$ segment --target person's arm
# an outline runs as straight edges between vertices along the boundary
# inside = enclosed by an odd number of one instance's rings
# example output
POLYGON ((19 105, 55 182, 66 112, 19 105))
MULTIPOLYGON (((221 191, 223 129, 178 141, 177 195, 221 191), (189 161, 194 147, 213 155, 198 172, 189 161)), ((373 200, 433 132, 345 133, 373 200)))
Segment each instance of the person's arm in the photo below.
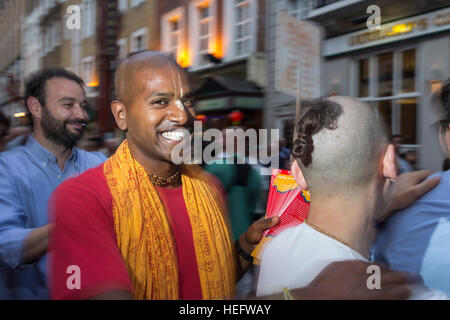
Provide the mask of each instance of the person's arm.
MULTIPOLYGON (((26 212, 19 200, 19 190, 12 175, 14 171, 9 166, 9 161, 0 156, 0 267, 13 269, 19 267, 24 263, 23 259, 24 255, 28 256, 24 247, 24 241, 34 229, 32 228, 26 228, 25 224, 28 219, 26 212)), ((41 252, 42 248, 37 251, 41 252)))
POLYGON ((419 170, 416 171, 400 174, 395 181, 395 192, 393 200, 389 207, 379 219, 380 222, 384 221, 391 213, 408 207, 414 203, 418 199, 429 191, 436 187, 440 181, 440 177, 435 177, 425 180, 429 176, 434 172, 427 170, 419 170))
MULTIPOLYGON (((246 254, 244 255, 248 255, 254 250, 256 246, 260 241, 265 230, 271 228, 275 226, 280 222, 280 218, 277 216, 268 219, 264 218, 264 217, 254 222, 238 240, 241 248, 246 254)), ((237 271, 238 278, 239 280, 242 276, 250 266, 251 262, 238 253, 238 245, 236 242, 235 245, 236 249, 237 271)))
POLYGON ((27 264, 33 263, 39 260, 40 257, 47 252, 49 234, 53 225, 48 224, 41 227, 36 228, 29 233, 24 240, 23 244, 22 259, 22 263, 27 264))
MULTIPOLYGON (((291 295, 298 300, 384 300, 399 300, 406 299, 411 295, 411 291, 408 285, 420 282, 420 277, 409 274, 405 272, 393 271, 381 265, 362 261, 353 260, 347 261, 334 262, 329 265, 306 287, 289 290, 291 295), (370 275, 367 272, 367 267, 375 264, 380 267, 381 282, 380 289, 368 289, 367 285, 367 281, 370 275)), ((276 294, 258 297, 252 296, 247 299, 270 300, 275 300, 284 299, 284 293, 278 293, 276 294)))

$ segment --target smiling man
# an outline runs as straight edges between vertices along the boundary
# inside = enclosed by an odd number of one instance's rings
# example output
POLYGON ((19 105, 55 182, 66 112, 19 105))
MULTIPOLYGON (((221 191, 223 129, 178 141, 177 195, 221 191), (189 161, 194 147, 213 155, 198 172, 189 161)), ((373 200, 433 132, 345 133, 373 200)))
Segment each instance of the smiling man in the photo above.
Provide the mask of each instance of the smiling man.
POLYGON ((86 100, 83 81, 76 75, 63 69, 46 69, 33 75, 26 81, 24 102, 31 114, 33 122, 33 133, 28 139, 25 145, 0 154, 0 299, 48 299, 48 293, 46 282, 46 254, 50 227, 47 217, 47 202, 54 189, 63 181, 103 162, 106 158, 100 153, 89 153, 74 147, 76 142, 81 136, 88 118, 86 111, 86 100))
POLYGON ((251 263, 235 252, 251 252, 261 237, 263 230, 276 224, 278 220, 262 220, 253 224, 236 244, 232 244, 227 213, 219 183, 195 165, 174 165, 171 158, 172 149, 192 132, 194 115, 193 103, 186 73, 177 63, 162 53, 147 51, 130 56, 118 66, 115 78, 117 99, 112 102, 111 109, 119 128, 127 132, 127 138, 112 157, 102 165, 66 182, 53 195, 53 207, 55 214, 55 227, 52 240, 51 295, 56 299, 110 298, 115 299, 224 299, 233 297, 236 280, 251 263), (79 280, 79 290, 67 285, 72 280, 79 280), (80 274, 66 274, 75 265, 80 274), (238 243, 241 250, 234 250, 238 243))

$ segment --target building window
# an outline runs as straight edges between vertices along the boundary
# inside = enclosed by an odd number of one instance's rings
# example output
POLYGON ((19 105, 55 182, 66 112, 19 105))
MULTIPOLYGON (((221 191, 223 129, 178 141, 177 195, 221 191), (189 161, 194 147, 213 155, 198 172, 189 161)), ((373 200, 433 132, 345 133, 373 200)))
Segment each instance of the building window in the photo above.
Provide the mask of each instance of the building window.
POLYGON ((43 28, 44 44, 44 54, 46 54, 52 51, 52 38, 51 40, 52 35, 51 28, 48 26, 47 26, 43 28))
POLYGON ((401 91, 402 93, 411 92, 415 92, 415 64, 416 58, 414 49, 410 49, 402 52, 402 78, 401 76, 402 82, 401 91))
POLYGON ((385 53, 377 56, 378 66, 378 96, 381 97, 393 96, 393 52, 385 53))
POLYGON ((415 49, 409 49, 400 51, 382 53, 358 60, 357 62, 358 70, 358 95, 363 100, 375 103, 384 118, 389 135, 401 135, 405 144, 417 144, 417 106, 420 93, 416 91, 416 53, 415 49))
POLYGON ((287 0, 287 6, 288 12, 291 16, 295 17, 300 20, 306 17, 308 13, 310 4, 311 3, 307 0, 287 0))
POLYGON ((127 10, 128 8, 128 0, 118 0, 118 10, 121 12, 123 12, 127 10))
POLYGON ((82 74, 85 82, 88 87, 93 85, 95 81, 94 77, 94 73, 95 69, 94 68, 94 59, 93 55, 88 57, 84 58, 82 62, 82 74))
POLYGON ((185 28, 184 9, 183 7, 179 7, 163 15, 161 23, 161 28, 162 50, 163 51, 171 54, 173 57, 181 66, 185 67, 190 64, 187 60, 187 55, 185 47, 185 28))
POLYGON ((235 48, 235 55, 238 56, 243 55, 249 53, 251 49, 252 35, 252 18, 250 12, 250 0, 234 0, 235 20, 235 36, 234 40, 235 48))
POLYGON ((223 1, 224 5, 224 19, 223 35, 221 38, 223 39, 221 51, 224 61, 231 61, 240 58, 244 58, 256 51, 257 38, 256 36, 258 28, 257 27, 258 5, 259 1, 253 0, 232 0, 228 1, 223 1))
POLYGON ((53 49, 61 45, 61 35, 62 37, 61 30, 61 21, 59 20, 57 20, 53 22, 52 31, 52 45, 53 49))
POLYGON ((209 53, 209 46, 211 35, 211 20, 210 9, 209 5, 204 7, 197 7, 199 18, 199 38, 198 36, 199 48, 198 52, 200 59, 200 65, 204 65, 210 62, 204 57, 209 53))
POLYGON ((169 34, 170 43, 169 46, 168 51, 172 54, 174 58, 177 58, 180 47, 182 32, 179 19, 174 19, 169 22, 170 29, 169 34))
POLYGON ((126 38, 122 38, 117 41, 117 57, 119 61, 125 59, 128 55, 127 40, 126 38))
POLYGON ((365 58, 367 59, 363 59, 359 60, 359 97, 365 97, 369 96, 369 59, 365 58))
POLYGON ((190 19, 189 34, 189 41, 192 45, 192 49, 194 56, 193 67, 203 67, 211 64, 211 62, 207 55, 211 54, 218 58, 222 58, 222 51, 221 53, 222 44, 217 34, 217 23, 218 18, 217 15, 216 0, 199 0, 191 2, 189 15, 190 19))
POLYGON ((88 38, 94 35, 95 34, 96 22, 96 1, 92 0, 83 0, 82 15, 82 30, 83 38, 88 38))
POLYGON ((130 42, 131 52, 135 52, 145 50, 148 48, 147 41, 147 28, 143 28, 136 31, 131 34, 131 40, 130 42))

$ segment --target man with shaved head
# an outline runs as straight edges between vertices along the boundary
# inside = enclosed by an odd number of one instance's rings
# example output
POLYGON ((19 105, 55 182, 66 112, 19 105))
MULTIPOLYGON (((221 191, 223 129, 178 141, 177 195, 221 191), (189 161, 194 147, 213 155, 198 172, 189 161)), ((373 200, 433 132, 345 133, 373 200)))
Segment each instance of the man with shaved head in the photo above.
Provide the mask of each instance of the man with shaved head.
MULTIPOLYGON (((293 153, 295 160, 292 165, 292 172, 300 187, 310 190, 311 200, 310 211, 307 220, 301 225, 287 229, 269 243, 262 254, 261 269, 258 285, 257 294, 264 295, 309 285, 318 274, 330 263, 345 260, 359 260, 369 262, 370 249, 375 235, 375 225, 388 209, 393 198, 396 175, 395 153, 393 145, 388 143, 383 124, 376 109, 369 105, 356 99, 338 96, 304 103, 296 127, 297 138, 294 140, 293 153)), ((446 295, 427 293, 419 297, 425 298, 429 297, 440 298, 446 295)))

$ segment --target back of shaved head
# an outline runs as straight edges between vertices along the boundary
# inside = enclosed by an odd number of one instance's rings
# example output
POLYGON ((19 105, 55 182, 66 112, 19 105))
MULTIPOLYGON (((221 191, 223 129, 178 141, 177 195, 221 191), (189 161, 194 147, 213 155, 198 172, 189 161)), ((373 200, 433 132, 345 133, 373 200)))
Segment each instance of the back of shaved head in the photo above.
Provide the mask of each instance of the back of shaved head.
POLYGON ((115 74, 115 83, 116 99, 126 104, 129 100, 136 92, 136 90, 140 90, 143 84, 139 81, 136 81, 139 74, 144 71, 153 70, 157 70, 163 68, 171 68, 180 72, 184 73, 184 70, 178 65, 176 61, 166 54, 158 51, 144 51, 130 55, 121 62, 118 67, 115 74))
POLYGON ((340 96, 317 100, 303 103, 301 112, 296 125, 297 137, 294 142, 293 153, 300 167, 311 192, 316 194, 321 193, 334 194, 354 190, 371 182, 379 173, 381 156, 387 140, 383 122, 377 110, 368 104, 354 98, 340 96))

